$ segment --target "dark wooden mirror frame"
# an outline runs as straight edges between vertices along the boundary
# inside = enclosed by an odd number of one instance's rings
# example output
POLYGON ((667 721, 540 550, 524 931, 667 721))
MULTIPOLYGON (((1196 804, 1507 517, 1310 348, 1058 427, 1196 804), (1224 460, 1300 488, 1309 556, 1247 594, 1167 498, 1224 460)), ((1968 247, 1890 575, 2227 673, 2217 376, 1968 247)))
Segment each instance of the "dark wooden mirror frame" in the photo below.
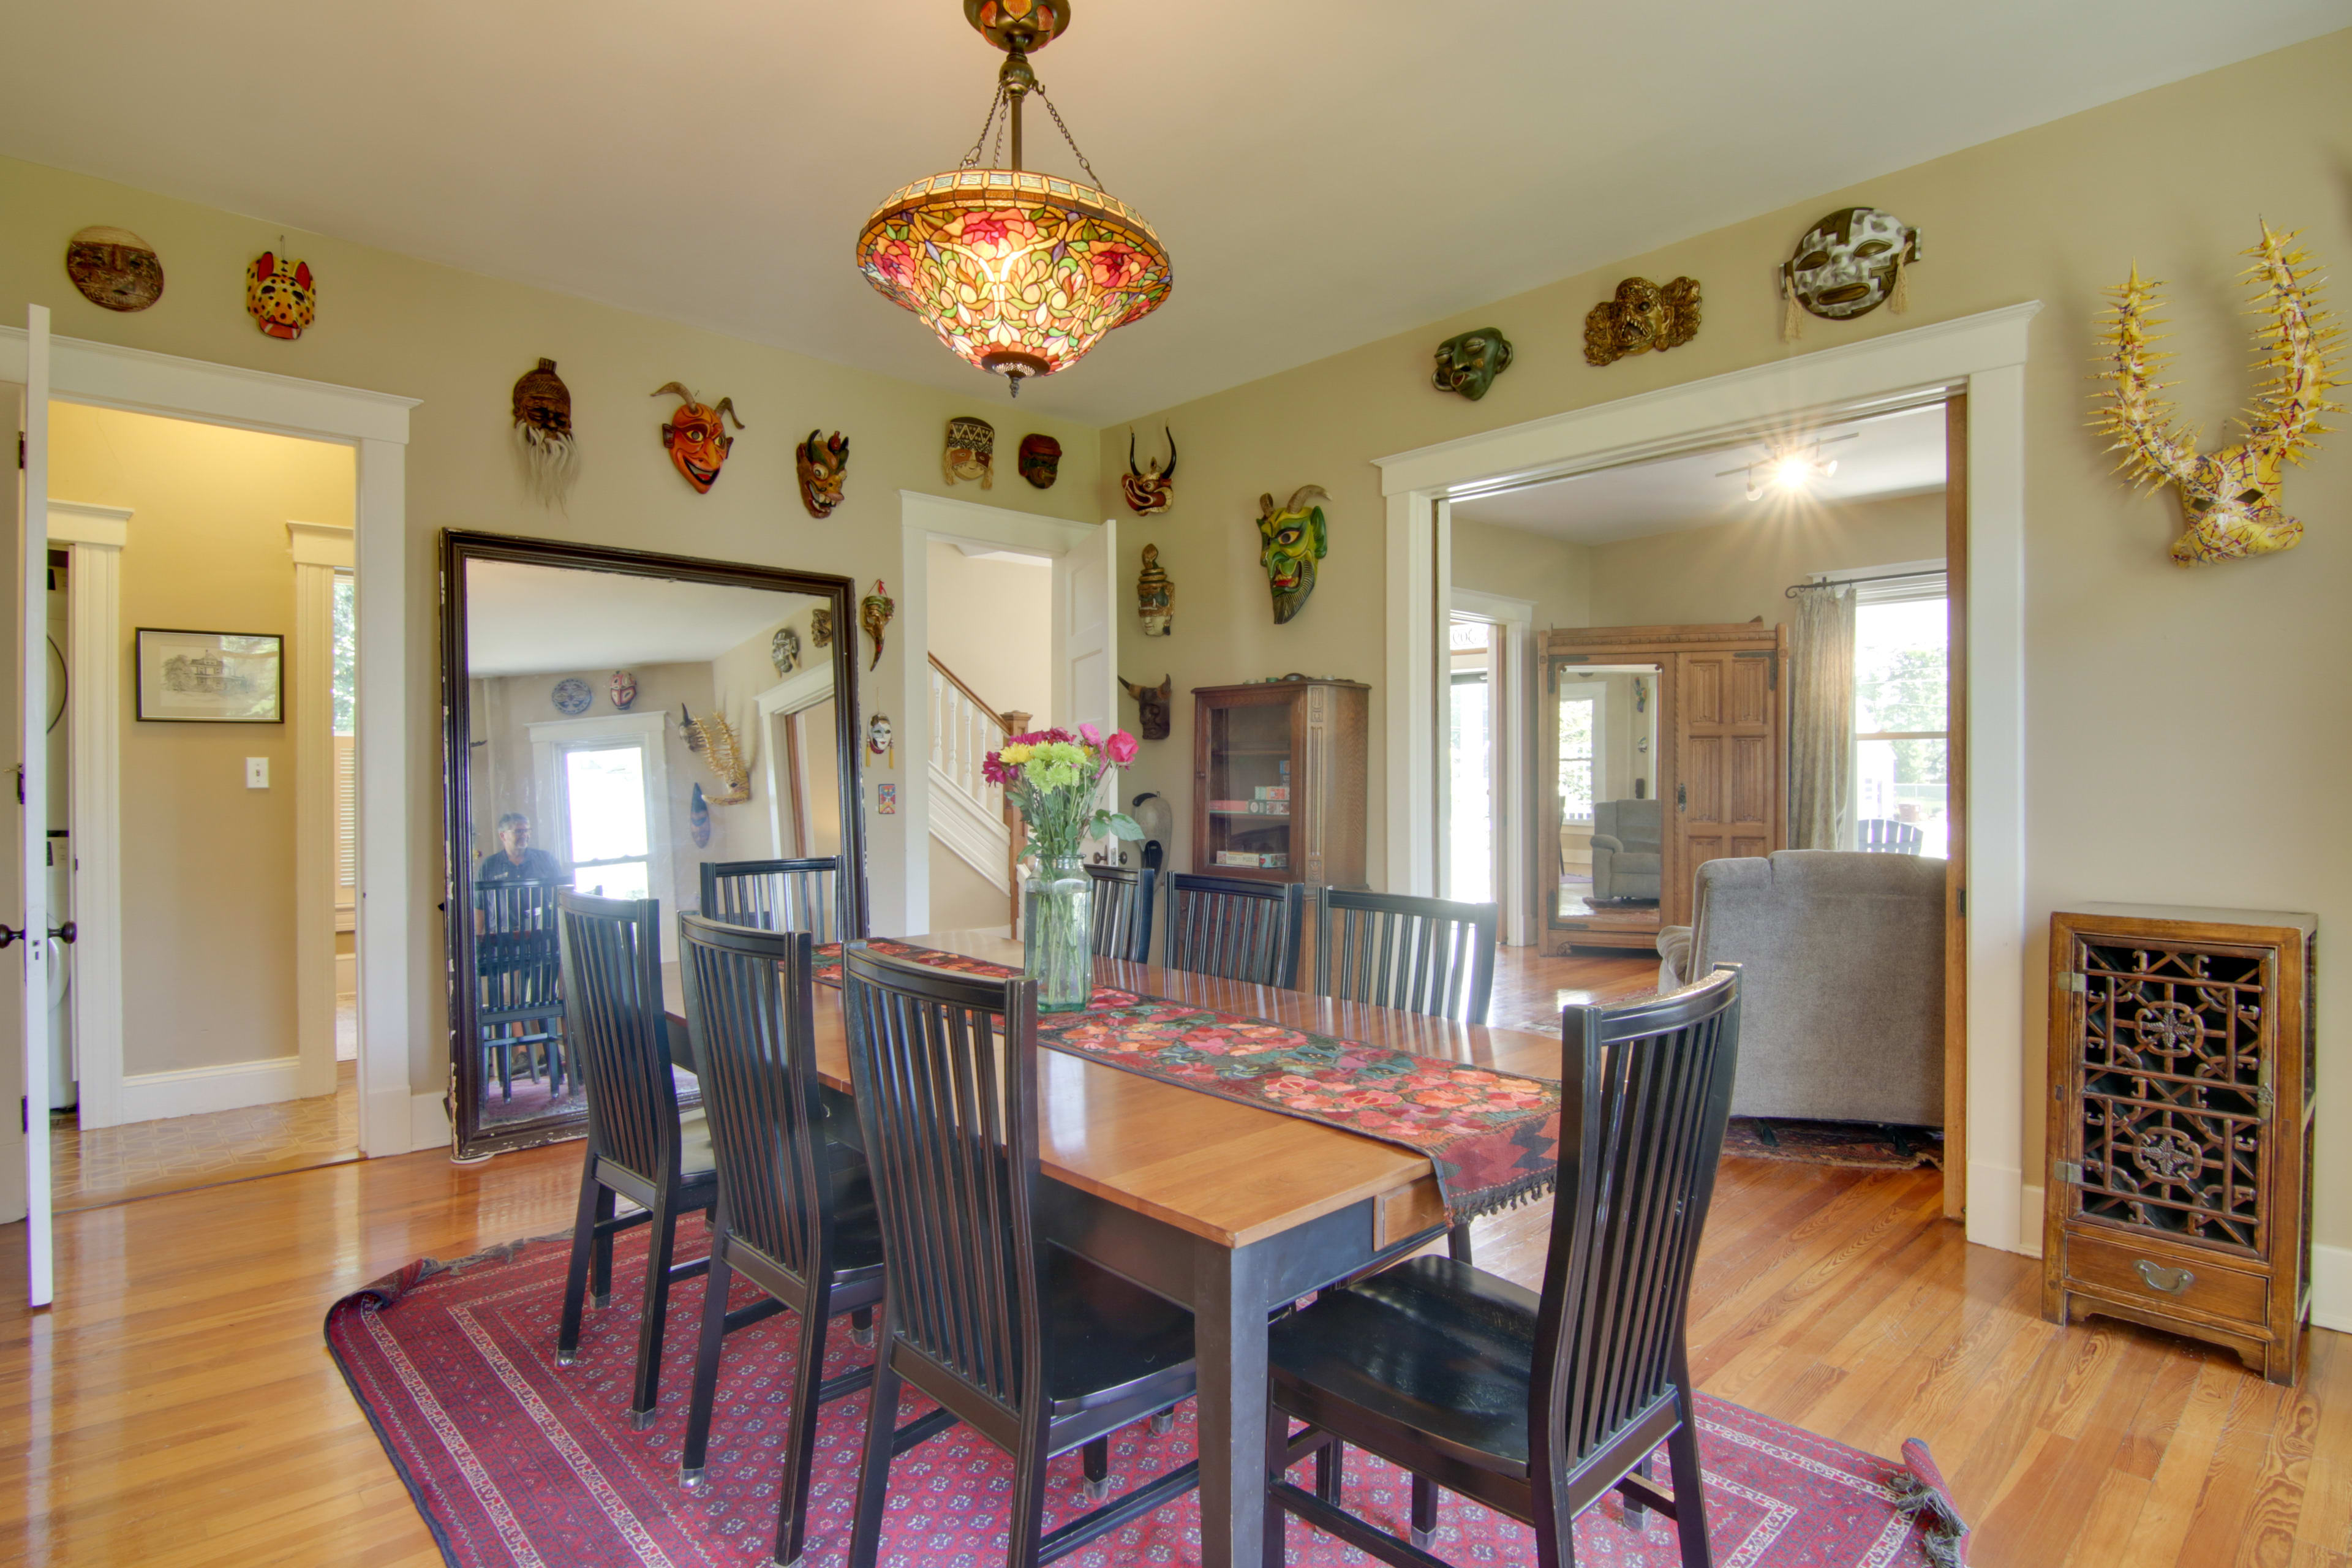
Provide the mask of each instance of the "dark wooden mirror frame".
MULTIPOLYGON (((481 1115, 486 1088, 481 1052, 476 1046, 475 934, 471 919, 471 842, 467 812, 471 795, 470 694, 466 655, 467 595, 465 565, 473 561, 503 562, 777 591, 828 603, 836 634, 829 649, 834 668, 842 811, 840 847, 848 867, 842 891, 844 929, 862 934, 867 927, 861 767, 864 742, 858 702, 854 585, 846 577, 751 564, 477 531, 444 530, 439 550, 445 843, 444 911, 447 958, 451 1121, 457 1154, 468 1159, 583 1136, 585 1110, 551 1116, 505 1129, 485 1126, 481 1115)), ((664 955, 675 952, 675 910, 665 910, 664 955)))

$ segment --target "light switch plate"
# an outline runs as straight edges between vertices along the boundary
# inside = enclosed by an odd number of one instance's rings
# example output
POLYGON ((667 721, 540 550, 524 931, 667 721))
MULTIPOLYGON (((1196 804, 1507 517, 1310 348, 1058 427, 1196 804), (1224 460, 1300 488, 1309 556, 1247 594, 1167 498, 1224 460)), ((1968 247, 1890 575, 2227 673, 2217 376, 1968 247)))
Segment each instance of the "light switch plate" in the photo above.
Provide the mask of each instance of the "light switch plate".
POLYGON ((246 761, 246 784, 248 789, 262 790, 269 787, 268 772, 268 759, 265 757, 247 757, 246 761))

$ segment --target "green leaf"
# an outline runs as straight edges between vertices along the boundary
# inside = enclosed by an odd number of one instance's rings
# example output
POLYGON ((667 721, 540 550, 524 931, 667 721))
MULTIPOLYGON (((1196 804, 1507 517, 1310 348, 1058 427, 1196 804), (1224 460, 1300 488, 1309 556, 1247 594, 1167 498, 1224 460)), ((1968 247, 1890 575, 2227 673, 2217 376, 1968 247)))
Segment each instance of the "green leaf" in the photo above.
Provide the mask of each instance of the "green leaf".
POLYGON ((1141 841, 1144 837, 1143 831, 1132 818, 1123 814, 1105 813, 1106 825, 1110 834, 1120 839, 1130 841, 1141 841))

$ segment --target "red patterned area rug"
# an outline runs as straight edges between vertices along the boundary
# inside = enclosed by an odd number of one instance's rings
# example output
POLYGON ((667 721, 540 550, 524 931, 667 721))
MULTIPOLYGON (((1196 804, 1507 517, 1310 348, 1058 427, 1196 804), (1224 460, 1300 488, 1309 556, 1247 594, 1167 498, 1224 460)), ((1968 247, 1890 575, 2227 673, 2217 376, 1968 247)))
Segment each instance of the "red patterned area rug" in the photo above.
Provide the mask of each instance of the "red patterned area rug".
MULTIPOLYGON (((704 1496, 688 1495, 676 1481, 702 1288, 691 1280, 674 1289, 657 1421, 649 1432, 630 1432, 625 1415, 637 1320, 625 1284, 642 1280, 643 1230, 618 1238, 613 1308, 589 1313, 577 1365, 559 1371, 553 1358, 569 1238, 526 1241, 450 1266, 421 1261, 336 1304, 326 1319, 327 1342, 449 1563, 458 1568, 736 1567, 770 1562, 795 1315, 782 1312, 728 1338, 704 1496)), ((1701 1394, 1710 1528, 1721 1568, 1914 1568, 1933 1562, 1921 1514, 1942 1506, 1921 1473, 1701 1394)), ((894 1466, 881 1562, 887 1568, 1002 1563, 1011 1460, 960 1426, 902 1455, 894 1466)), ((830 1568, 845 1561, 866 1397, 858 1394, 825 1406, 813 1490, 809 1568, 830 1568)), ((1199 1563, 1197 1501, 1190 1496, 1064 1560, 1077 1568, 1199 1563)), ((1532 1538, 1521 1525, 1446 1495, 1435 1552, 1456 1564, 1531 1563, 1532 1538)), ((1578 1560, 1625 1568, 1660 1568, 1677 1562, 1671 1523, 1651 1515, 1645 1533, 1629 1529, 1612 1498, 1578 1522, 1578 1560)), ((1113 1484, 1123 1489, 1193 1457, 1192 1405, 1187 1401, 1171 1435, 1155 1439, 1141 1423, 1113 1436, 1113 1484)), ((1350 1452, 1347 1504, 1402 1533, 1410 1491, 1401 1473, 1350 1452)), ((1289 1528, 1289 1563, 1322 1567, 1371 1561, 1295 1520, 1289 1528)), ((1078 1455, 1055 1460, 1047 1499, 1049 1528, 1083 1508, 1078 1455)), ((870 1353, 850 1343, 844 1323, 834 1337, 828 1376, 870 1353)), ((699 1219, 680 1223, 680 1252, 690 1257, 708 1244, 699 1219)), ((900 1423, 930 1406, 910 1394, 900 1423)))

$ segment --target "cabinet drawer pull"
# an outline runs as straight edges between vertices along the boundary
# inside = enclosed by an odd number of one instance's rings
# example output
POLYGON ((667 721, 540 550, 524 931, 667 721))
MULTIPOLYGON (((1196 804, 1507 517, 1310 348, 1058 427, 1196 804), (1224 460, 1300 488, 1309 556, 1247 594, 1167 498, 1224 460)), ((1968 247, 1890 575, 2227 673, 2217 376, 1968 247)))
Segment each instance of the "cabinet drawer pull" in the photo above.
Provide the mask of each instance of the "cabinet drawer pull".
POLYGON ((2196 1276, 2189 1269, 2164 1267, 2145 1259, 2135 1260, 2133 1267, 2148 1287, 2161 1292, 2177 1295, 2185 1292, 2195 1281, 2196 1276))

